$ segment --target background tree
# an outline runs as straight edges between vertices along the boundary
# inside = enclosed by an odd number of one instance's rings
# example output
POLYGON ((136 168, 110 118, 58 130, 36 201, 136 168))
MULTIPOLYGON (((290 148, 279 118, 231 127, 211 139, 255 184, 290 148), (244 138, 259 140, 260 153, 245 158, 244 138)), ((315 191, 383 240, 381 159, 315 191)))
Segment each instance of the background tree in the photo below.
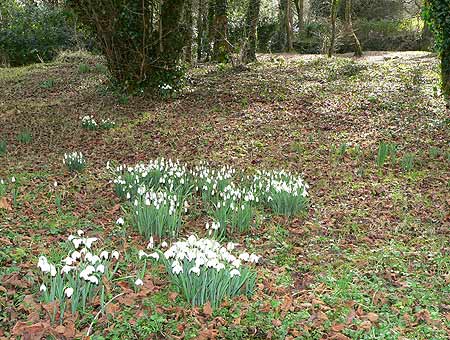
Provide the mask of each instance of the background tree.
POLYGON ((293 41, 292 18, 292 13, 291 0, 280 0, 279 5, 279 15, 280 39, 281 49, 289 52, 293 50, 293 41))
POLYGON ((428 23, 435 36, 436 44, 441 61, 441 78, 443 91, 447 101, 447 106, 450 110, 450 0, 425 0, 424 7, 424 12, 423 14, 425 19, 428 23))
POLYGON ((181 75, 177 66, 182 55, 182 51, 185 43, 185 27, 182 23, 182 19, 184 0, 159 1, 151 0, 116 1, 104 0, 68 0, 68 5, 77 13, 80 20, 94 32, 99 46, 106 58, 109 69, 114 78, 127 89, 131 90, 137 86, 159 86, 162 82, 176 87, 181 75))
POLYGON ((336 37, 336 29, 337 9, 339 4, 339 0, 332 0, 330 10, 330 19, 331 31, 330 42, 328 52, 328 57, 330 57, 334 54, 336 37))
POLYGON ((362 48, 358 38, 355 33, 353 27, 351 14, 352 10, 352 0, 345 0, 345 15, 344 22, 346 34, 353 40, 355 56, 360 57, 362 56, 362 48))
POLYGON ((297 18, 297 23, 299 33, 304 31, 304 0, 294 0, 295 8, 296 6, 297 18))
POLYGON ((227 39, 228 24, 227 11, 227 0, 216 0, 215 7, 214 24, 213 28, 214 36, 214 45, 213 60, 220 62, 227 62, 230 49, 229 43, 227 39))
POLYGON ((193 33, 193 0, 185 0, 184 7, 184 16, 183 21, 186 28, 185 31, 185 43, 186 45, 184 49, 184 59, 187 63, 191 63, 192 59, 192 55, 193 33))
POLYGON ((246 22, 247 38, 246 42, 244 46, 245 49, 244 54, 244 62, 249 62, 256 61, 257 34, 257 28, 259 20, 259 14, 260 10, 261 0, 249 0, 248 7, 246 15, 246 22))

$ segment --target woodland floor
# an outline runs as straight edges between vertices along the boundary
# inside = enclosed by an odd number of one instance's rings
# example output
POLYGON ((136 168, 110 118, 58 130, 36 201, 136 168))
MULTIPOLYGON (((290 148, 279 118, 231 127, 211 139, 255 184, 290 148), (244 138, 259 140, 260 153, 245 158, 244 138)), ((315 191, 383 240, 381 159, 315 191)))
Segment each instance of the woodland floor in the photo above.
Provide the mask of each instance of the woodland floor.
MULTIPOLYGON (((251 299, 239 298, 229 301, 211 315, 200 308, 190 308, 180 296, 175 297, 167 280, 156 272, 145 278, 152 291, 146 296, 135 295, 117 304, 108 316, 102 317, 94 325, 94 339, 381 339, 446 339, 450 337, 450 178, 449 116, 442 99, 438 95, 438 62, 432 54, 420 53, 411 57, 364 59, 287 56, 264 56, 262 62, 240 71, 218 66, 203 66, 193 69, 191 85, 176 99, 158 100, 143 96, 125 97, 111 92, 97 57, 69 56, 53 63, 0 69, 0 138, 7 141, 7 151, 0 159, 0 179, 15 177, 20 191, 14 205, 9 192, 0 213, 0 338, 9 338, 16 323, 29 320, 30 324, 46 323, 45 313, 38 314, 37 256, 49 253, 72 232, 82 227, 125 252, 145 247, 146 241, 130 227, 124 229, 114 224, 121 212, 105 167, 107 161, 134 163, 160 157, 171 157, 191 163, 201 160, 252 170, 259 168, 283 168, 302 173, 311 187, 311 205, 308 216, 292 220, 269 216, 251 234, 236 239, 264 258, 258 269, 257 291, 251 299), (74 150, 83 151, 89 166, 81 175, 71 176, 62 165, 63 153, 74 150), (118 127, 107 131, 87 131, 80 127, 80 115, 91 115, 115 119, 118 127), (398 144, 397 161, 378 167, 376 162, 378 147, 381 141, 398 144), (56 209, 52 188, 55 180, 64 193, 62 212, 56 209), (31 133, 30 143, 20 143, 16 137, 23 132, 31 133), (88 63, 93 71, 84 74, 79 71, 79 63, 88 63), (408 170, 407 159, 413 159, 413 167, 408 170)), ((183 235, 203 229, 204 219, 189 216, 182 230, 183 235)), ((77 339, 84 335, 94 315, 87 315, 74 320, 77 339)), ((132 262, 124 271, 134 269, 132 262)))

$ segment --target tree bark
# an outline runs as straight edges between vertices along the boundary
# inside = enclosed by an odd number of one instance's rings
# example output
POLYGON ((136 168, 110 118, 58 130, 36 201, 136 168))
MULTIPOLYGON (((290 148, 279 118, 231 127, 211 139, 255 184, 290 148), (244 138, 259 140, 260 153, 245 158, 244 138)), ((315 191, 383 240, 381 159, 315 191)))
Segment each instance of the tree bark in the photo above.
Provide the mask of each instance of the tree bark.
POLYGON ((444 95, 445 99, 446 99, 447 109, 450 110, 450 44, 447 44, 447 47, 444 48, 441 53, 441 76, 444 95))
POLYGON ((304 0, 294 0, 294 3, 296 7, 298 21, 297 22, 299 32, 303 32, 304 28, 304 0))
POLYGON ((256 56, 257 36, 257 28, 259 20, 259 16, 261 0, 249 0, 249 2, 246 17, 247 39, 245 47, 244 58, 244 63, 256 61, 257 60, 256 56))
POLYGON ((354 42, 354 52, 356 57, 361 57, 363 53, 362 52, 362 48, 358 38, 355 33, 353 28, 351 14, 352 4, 351 0, 346 0, 345 9, 345 26, 346 34, 350 35, 354 42))
POLYGON ((336 24, 337 10, 338 0, 332 0, 331 7, 330 15, 331 31, 330 43, 328 51, 328 57, 331 58, 331 57, 334 53, 335 46, 336 32, 336 24))
POLYGON ((293 50, 293 42, 292 15, 292 11, 291 0, 286 0, 286 22, 287 42, 287 52, 289 52, 293 50))
POLYGON ((193 13, 192 2, 194 0, 185 0, 184 7, 184 14, 185 36, 185 45, 186 43, 184 50, 184 59, 187 63, 191 63, 192 61, 192 53, 193 31, 193 18, 192 11, 193 13))
POLYGON ((227 39, 227 28, 228 24, 227 11, 227 0, 216 0, 215 6, 214 29, 214 42, 213 59, 218 62, 228 62, 229 45, 227 39))
POLYGON ((196 24, 197 28, 197 35, 196 39, 197 47, 197 61, 201 61, 203 53, 203 45, 204 41, 203 37, 204 31, 204 24, 205 22, 203 14, 204 12, 203 10, 204 0, 198 0, 197 20, 196 24))
POLYGON ((215 0, 208 0, 207 22, 207 26, 208 28, 206 40, 205 45, 205 51, 208 59, 212 59, 212 46, 214 38, 214 34, 215 28, 214 29, 215 21, 215 0))

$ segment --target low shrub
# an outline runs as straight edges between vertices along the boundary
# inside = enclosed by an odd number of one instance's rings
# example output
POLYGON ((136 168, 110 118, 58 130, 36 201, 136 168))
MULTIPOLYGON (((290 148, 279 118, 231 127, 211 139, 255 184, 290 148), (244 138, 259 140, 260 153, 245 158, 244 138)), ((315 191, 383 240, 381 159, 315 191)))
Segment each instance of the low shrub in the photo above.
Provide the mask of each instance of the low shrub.
POLYGON ((71 48, 76 45, 75 36, 75 28, 70 22, 70 13, 57 6, 47 6, 43 4, 39 4, 24 2, 19 4, 18 2, 9 0, 0 5, 0 50, 2 53, 3 62, 12 66, 18 66, 38 62, 52 60, 61 49, 71 48))

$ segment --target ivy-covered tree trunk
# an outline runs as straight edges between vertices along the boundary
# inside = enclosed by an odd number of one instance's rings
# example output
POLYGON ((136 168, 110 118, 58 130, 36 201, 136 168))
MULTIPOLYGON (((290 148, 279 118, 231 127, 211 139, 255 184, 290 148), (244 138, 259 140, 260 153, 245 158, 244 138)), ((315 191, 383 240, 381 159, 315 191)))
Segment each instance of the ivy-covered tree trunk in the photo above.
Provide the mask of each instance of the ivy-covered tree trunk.
POLYGON ((228 62, 229 44, 227 38, 228 23, 227 12, 227 0, 216 0, 215 6, 214 29, 214 44, 213 59, 218 62, 228 62))
POLYGON ((443 92, 446 99, 448 109, 450 110, 450 19, 450 0, 424 0, 423 16, 434 35, 439 56, 441 60, 441 80, 443 92))
POLYGON ((184 14, 185 36, 185 40, 184 59, 187 63, 191 63, 192 61, 192 53, 193 31, 193 3, 192 5, 193 0, 185 0, 184 9, 184 14))
POLYGON ((332 0, 330 12, 330 17, 331 31, 330 42, 328 52, 328 57, 331 58, 331 57, 334 53, 335 48, 336 32, 336 22, 337 14, 338 0, 332 0))
POLYGON ((249 62, 256 61, 257 32, 257 28, 259 20, 259 16, 261 1, 259 0, 249 0, 246 17, 247 41, 245 47, 244 58, 244 62, 249 62))
POLYGON ((354 52, 356 57, 361 57, 363 53, 362 52, 362 48, 358 38, 355 33, 353 28, 352 21, 351 13, 352 7, 352 0, 346 0, 345 7, 345 28, 346 34, 350 36, 353 41, 354 48, 354 52))
POLYGON ((90 28, 94 33, 101 49, 106 58, 110 72, 117 82, 129 91, 138 86, 147 86, 156 87, 160 85, 161 81, 175 83, 179 79, 177 65, 181 57, 184 44, 185 31, 181 22, 182 18, 184 0, 157 1, 151 0, 134 0, 122 1, 100 0, 67 0, 67 5, 74 9, 81 22, 90 28))
MULTIPOLYGON (((443 91, 446 98, 447 104, 447 108, 450 109, 450 44, 447 44, 446 48, 443 49, 441 53, 441 75, 443 91)), ((447 38, 450 39, 450 37, 447 38)))

